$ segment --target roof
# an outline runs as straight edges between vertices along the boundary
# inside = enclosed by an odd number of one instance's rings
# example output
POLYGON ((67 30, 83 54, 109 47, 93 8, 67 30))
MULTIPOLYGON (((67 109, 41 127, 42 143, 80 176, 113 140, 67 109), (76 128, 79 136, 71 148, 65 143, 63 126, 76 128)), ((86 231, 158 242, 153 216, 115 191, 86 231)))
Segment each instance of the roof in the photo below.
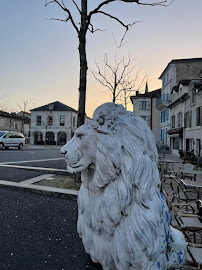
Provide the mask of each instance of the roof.
POLYGON ((0 116, 2 117, 9 118, 21 121, 23 120, 24 123, 29 124, 30 124, 30 118, 25 116, 25 117, 22 118, 22 116, 20 116, 15 113, 9 113, 4 111, 0 111, 0 116))
POLYGON ((161 87, 160 89, 154 90, 147 93, 141 94, 142 93, 137 93, 136 96, 132 96, 130 97, 131 101, 132 103, 133 101, 131 100, 139 98, 144 98, 149 97, 149 98, 151 97, 156 98, 160 96, 161 94, 161 87))
POLYGON ((189 97, 188 93, 183 94, 180 98, 179 98, 175 101, 171 103, 168 107, 168 108, 172 109, 173 108, 179 104, 183 102, 189 98, 190 96, 189 97))
POLYGON ((174 128, 167 131, 167 134, 171 135, 176 134, 182 134, 183 132, 183 127, 178 127, 180 128, 174 128))
POLYGON ((202 62, 202 58, 189 58, 185 59, 174 59, 168 63, 166 67, 163 71, 159 77, 160 80, 162 76, 165 72, 169 66, 170 64, 185 63, 201 62, 202 62))
POLYGON ((58 101, 56 101, 51 103, 35 108, 29 111, 32 111, 30 112, 35 111, 70 111, 77 112, 76 110, 58 101))
POLYGON ((188 86, 190 84, 191 80, 180 80, 178 84, 179 85, 174 86, 171 91, 171 95, 175 89, 176 93, 177 92, 179 91, 179 87, 181 83, 183 86, 188 86))

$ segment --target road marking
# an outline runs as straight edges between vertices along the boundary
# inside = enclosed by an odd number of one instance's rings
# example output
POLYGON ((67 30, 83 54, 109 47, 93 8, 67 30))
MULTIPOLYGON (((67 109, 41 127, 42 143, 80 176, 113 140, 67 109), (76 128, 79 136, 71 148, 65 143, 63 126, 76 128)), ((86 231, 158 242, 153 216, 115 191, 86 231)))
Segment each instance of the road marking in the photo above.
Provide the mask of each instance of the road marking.
POLYGON ((33 184, 40 181, 45 179, 49 177, 52 177, 56 174, 46 174, 42 175, 29 179, 22 181, 19 183, 26 184, 33 184))
POLYGON ((38 170, 43 171, 59 172, 68 173, 67 170, 61 169, 50 168, 36 167, 24 166, 12 165, 4 164, 0 164, 0 168, 1 167, 16 168, 23 169, 38 170))
POLYGON ((51 161, 58 160, 62 160, 63 159, 64 161, 64 158, 54 158, 52 159, 46 159, 36 160, 22 161, 18 161, 8 162, 4 162, 0 163, 0 165, 7 164, 18 164, 25 163, 38 162, 51 161))

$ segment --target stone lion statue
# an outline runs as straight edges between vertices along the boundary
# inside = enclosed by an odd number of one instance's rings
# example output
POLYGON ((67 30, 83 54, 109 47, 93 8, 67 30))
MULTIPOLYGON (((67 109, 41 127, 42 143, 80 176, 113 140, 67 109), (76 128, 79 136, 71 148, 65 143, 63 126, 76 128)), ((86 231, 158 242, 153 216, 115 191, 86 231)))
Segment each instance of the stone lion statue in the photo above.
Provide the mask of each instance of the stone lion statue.
POLYGON ((112 103, 106 103, 96 109, 91 121, 78 128, 72 140, 62 147, 61 152, 65 157, 67 164, 67 170, 71 173, 81 172, 82 183, 78 198, 78 221, 77 228, 86 252, 90 254, 93 261, 101 264, 104 270, 164 270, 179 267, 185 262, 186 244, 183 234, 170 226, 169 212, 163 195, 160 191, 160 182, 157 167, 158 155, 154 138, 150 129, 144 120, 125 110, 123 106, 112 103))

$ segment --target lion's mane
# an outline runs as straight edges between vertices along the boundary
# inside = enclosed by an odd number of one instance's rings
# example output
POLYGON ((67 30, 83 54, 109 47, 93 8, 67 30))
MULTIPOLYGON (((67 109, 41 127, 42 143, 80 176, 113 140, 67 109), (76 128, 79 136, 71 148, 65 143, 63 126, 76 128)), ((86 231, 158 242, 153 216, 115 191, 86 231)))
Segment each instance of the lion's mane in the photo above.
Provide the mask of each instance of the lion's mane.
MULTIPOLYGON (((87 167, 82 173, 82 183, 78 200, 78 221, 77 228, 83 242, 86 252, 90 254, 93 261, 101 263, 104 270, 137 270, 168 269, 168 251, 171 232, 169 222, 169 214, 165 200, 159 189, 160 183, 157 167, 158 155, 153 134, 144 120, 125 110, 122 106, 111 103, 107 103, 97 108, 94 113, 92 121, 88 124, 96 133, 96 143, 97 149, 90 149, 95 152, 95 158, 94 166, 87 167)), ((89 135, 89 147, 91 147, 91 138, 89 135)))

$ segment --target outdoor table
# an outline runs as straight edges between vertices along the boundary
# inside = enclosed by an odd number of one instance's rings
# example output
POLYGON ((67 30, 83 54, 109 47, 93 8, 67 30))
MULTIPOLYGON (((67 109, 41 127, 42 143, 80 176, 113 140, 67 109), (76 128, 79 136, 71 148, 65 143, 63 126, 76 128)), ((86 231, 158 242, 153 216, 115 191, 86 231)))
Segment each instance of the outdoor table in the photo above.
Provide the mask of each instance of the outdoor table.
POLYGON ((197 188, 199 189, 199 199, 201 199, 201 194, 202 182, 200 181, 193 181, 185 179, 180 179, 180 180, 186 187, 197 188))
POLYGON ((186 174, 190 174, 194 175, 194 179, 196 182, 196 175, 201 175, 202 177, 202 171, 200 170, 190 170, 186 169, 188 170, 184 169, 182 169, 180 170, 181 174, 181 175, 186 174))
POLYGON ((166 164, 168 168, 168 164, 171 164, 172 166, 172 170, 173 168, 173 164, 175 163, 179 163, 179 161, 169 160, 165 159, 161 159, 160 161, 159 159, 159 163, 164 164, 166 164))

